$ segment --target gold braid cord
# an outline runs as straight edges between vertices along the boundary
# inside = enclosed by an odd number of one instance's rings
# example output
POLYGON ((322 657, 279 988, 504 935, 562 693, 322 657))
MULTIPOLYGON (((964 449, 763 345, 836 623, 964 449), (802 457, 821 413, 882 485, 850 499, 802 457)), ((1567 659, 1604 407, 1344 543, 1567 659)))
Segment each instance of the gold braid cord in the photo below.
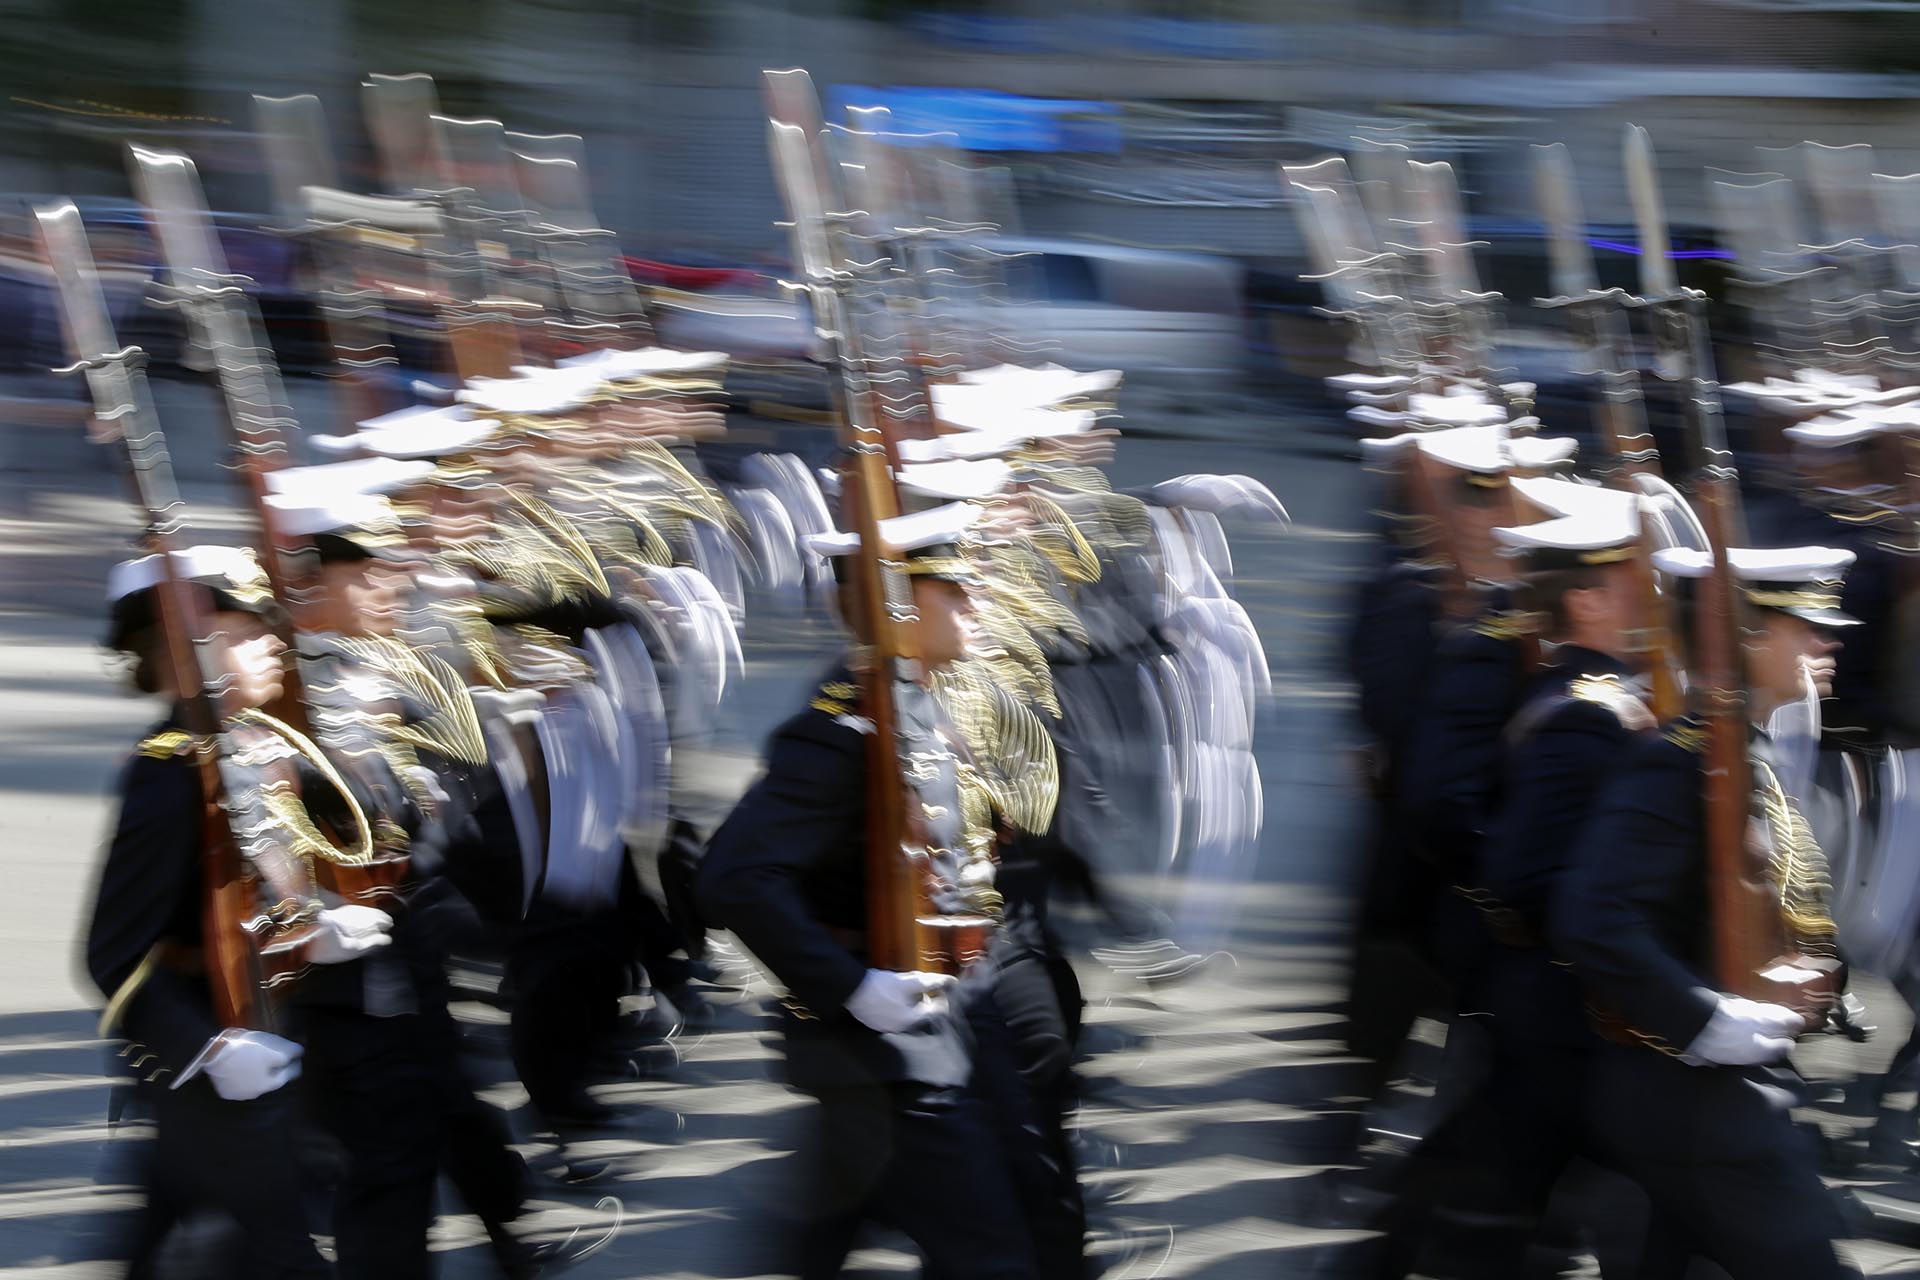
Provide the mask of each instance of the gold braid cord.
POLYGON ((517 505, 533 523, 530 533, 546 542, 551 550, 545 560, 548 571, 563 588, 578 585, 603 595, 612 593, 590 544, 572 524, 544 501, 520 490, 515 490, 512 495, 517 505))
POLYGON ((985 664, 963 660, 934 675, 932 690, 964 742, 968 758, 961 762, 961 792, 969 841, 979 838, 990 844, 999 817, 1020 830, 1038 834, 1050 826, 1059 793, 1058 764, 1051 739, 1041 719, 996 681, 985 664))
POLYGON ((455 762, 474 765, 486 763, 487 749, 477 712, 468 689, 451 666, 431 654, 425 654, 395 640, 381 637, 342 638, 341 647, 358 661, 398 687, 401 692, 432 711, 425 719, 409 723, 397 716, 380 716, 380 737, 383 744, 393 744, 389 757, 408 764, 418 763, 413 753, 423 749, 455 762))
POLYGON ((1808 955, 1834 955, 1837 930, 1828 905, 1831 888, 1828 862, 1803 815, 1783 789, 1772 769, 1762 762, 1754 762, 1762 806, 1770 833, 1771 854, 1768 874, 1779 896, 1782 920, 1791 943, 1808 955))
POLYGON ((263 802, 271 816, 287 836, 287 851, 307 861, 320 860, 348 867, 370 863, 374 852, 373 832, 364 811, 334 765, 312 740, 283 722, 263 712, 251 709, 238 713, 234 719, 251 722, 279 736, 313 764, 327 782, 340 794, 353 818, 355 829, 352 847, 342 850, 318 830, 294 784, 276 781, 261 787, 263 802))

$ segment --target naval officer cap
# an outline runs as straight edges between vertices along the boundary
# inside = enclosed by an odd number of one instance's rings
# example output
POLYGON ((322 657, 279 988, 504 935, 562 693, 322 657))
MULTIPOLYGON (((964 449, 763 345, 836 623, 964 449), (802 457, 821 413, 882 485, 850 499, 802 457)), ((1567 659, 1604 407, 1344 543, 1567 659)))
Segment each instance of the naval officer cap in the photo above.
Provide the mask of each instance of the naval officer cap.
POLYGON ((296 494, 271 494, 265 499, 283 532, 310 539, 321 563, 341 563, 371 560, 398 561, 408 559, 398 520, 391 505, 382 497, 373 494, 346 492, 327 494, 306 491, 296 494))
MULTIPOLYGON (((973 502, 954 501, 919 512, 892 517, 878 523, 882 543, 903 557, 908 575, 953 581, 967 586, 978 582, 978 572, 960 547, 979 518, 982 510, 973 502)), ((831 532, 811 534, 804 541, 808 549, 833 561, 836 577, 844 578, 849 556, 860 549, 861 540, 858 532, 837 530, 831 532)))
POLYGON ((943 418, 947 425, 962 429, 929 438, 900 440, 896 447, 902 463, 921 463, 948 460, 973 460, 1003 456, 1039 441, 1082 435, 1093 429, 1097 417, 1092 411, 1029 407, 975 412, 971 410, 956 417, 943 418))
POLYGON ((313 442, 320 450, 338 455, 361 453, 392 459, 433 459, 471 452, 487 444, 502 428, 497 420, 476 416, 467 405, 458 404, 439 407, 417 406, 361 421, 356 432, 345 436, 323 435, 314 437, 313 442))
POLYGON ((1528 568, 1537 572, 1607 565, 1631 560, 1637 549, 1640 532, 1640 502, 1636 494, 1610 489, 1590 489, 1580 496, 1581 507, 1565 515, 1524 525, 1496 528, 1492 533, 1501 545, 1526 558, 1528 568))
MULTIPOLYGON (((1853 551, 1814 545, 1785 548, 1728 548, 1728 560, 1741 595, 1753 606, 1791 614, 1821 628, 1857 625, 1860 620, 1841 610, 1840 595, 1845 571, 1856 560, 1853 551)), ((1681 581, 1684 586, 1709 575, 1714 561, 1710 552, 1678 547, 1662 549, 1654 554, 1654 566, 1681 581)))
POLYGON ((455 394, 457 401, 486 413, 535 416, 563 414, 587 404, 600 394, 606 381, 599 365, 575 365, 570 367, 548 368, 523 366, 512 377, 498 378, 476 377, 455 394))
POLYGON ((1876 436, 1920 430, 1920 407, 1911 403, 1861 407, 1823 415, 1785 428, 1783 434, 1797 444, 1815 448, 1841 448, 1859 444, 1876 436))
POLYGON ((1509 470, 1541 470, 1567 463, 1577 450, 1577 442, 1570 437, 1545 437, 1528 434, 1515 435, 1498 426, 1470 426, 1423 432, 1411 432, 1391 437, 1360 440, 1363 456, 1373 463, 1402 456, 1413 448, 1433 461, 1466 473, 1470 481, 1496 487, 1509 470))
MULTIPOLYGON (((246 612, 278 622, 280 612, 263 569, 250 549, 216 545, 196 545, 172 551, 174 573, 185 580, 200 584, 211 592, 215 612, 246 612)), ((156 589, 166 576, 162 559, 156 553, 116 563, 109 571, 106 586, 109 615, 108 648, 126 650, 136 633, 154 624, 159 615, 156 589)))
POLYGON ((373 456, 345 461, 284 468, 267 473, 264 483, 272 495, 284 497, 293 505, 317 505, 351 495, 386 495, 418 483, 432 474, 435 465, 429 460, 373 456))

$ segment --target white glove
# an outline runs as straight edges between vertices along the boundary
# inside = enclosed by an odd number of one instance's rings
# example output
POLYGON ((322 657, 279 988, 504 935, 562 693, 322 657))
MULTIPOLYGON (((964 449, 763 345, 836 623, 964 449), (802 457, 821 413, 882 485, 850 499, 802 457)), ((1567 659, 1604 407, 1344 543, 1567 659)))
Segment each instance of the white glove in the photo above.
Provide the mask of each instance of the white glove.
POLYGON ((953 976, 924 972, 904 972, 870 969, 845 1005, 848 1012, 865 1026, 882 1033, 907 1031, 929 1020, 944 1009, 944 992, 955 984, 953 976))
POLYGON ((233 1101, 251 1100, 282 1087, 300 1075, 301 1045, 266 1032, 229 1029, 210 1039, 191 1065, 171 1085, 176 1089, 203 1071, 220 1097, 233 1101))
POLYGON ((1709 1021, 1686 1050, 1686 1056, 1700 1064, 1743 1065, 1773 1062, 1785 1058, 1793 1047, 1794 1039, 1806 1026, 1804 1017, 1785 1007, 1722 994, 1709 1021))
POLYGON ((361 905, 342 905, 321 910, 317 918, 318 929, 305 948, 304 957, 311 964, 333 964, 359 959, 368 952, 391 943, 392 918, 385 911, 361 905))

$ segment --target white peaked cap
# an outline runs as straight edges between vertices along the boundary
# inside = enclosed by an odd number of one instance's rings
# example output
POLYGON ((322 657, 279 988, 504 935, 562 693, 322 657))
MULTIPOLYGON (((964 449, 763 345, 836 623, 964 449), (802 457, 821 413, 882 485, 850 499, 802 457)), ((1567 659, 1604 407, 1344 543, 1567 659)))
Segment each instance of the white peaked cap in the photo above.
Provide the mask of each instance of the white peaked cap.
MULTIPOLYGON (((1784 548, 1728 548, 1728 561, 1737 579, 1748 581, 1781 582, 1820 582, 1838 580, 1855 561, 1855 553, 1849 550, 1818 546, 1800 546, 1784 548)), ((1692 579, 1705 577, 1712 568, 1713 558, 1710 552, 1687 548, 1664 548, 1654 554, 1654 566, 1674 577, 1692 579)))
POLYGON ((285 493, 268 495, 264 501, 275 510, 280 528, 291 534, 302 536, 394 524, 395 516, 392 507, 383 497, 367 493, 344 493, 327 496, 285 493))
POLYGON ((464 452, 485 442, 500 431, 498 422, 476 417, 463 405, 439 407, 417 406, 359 422, 360 431, 350 436, 314 437, 315 446, 334 452, 360 451, 394 459, 422 459, 464 452))
POLYGON ((433 473, 434 463, 423 459, 406 460, 381 456, 309 466, 284 468, 267 474, 266 485, 275 494, 315 502, 353 494, 386 494, 422 480, 433 473))
POLYGON ((554 414, 577 407, 598 391, 606 379, 596 366, 572 366, 560 368, 525 367, 518 376, 507 378, 473 378, 456 395, 456 400, 485 411, 510 414, 554 414))
POLYGON ((1890 404, 1845 409, 1786 427, 1783 434, 1797 443, 1819 448, 1839 447, 1859 442, 1875 435, 1906 430, 1920 429, 1920 408, 1910 404, 1890 404))
POLYGON ((922 496, 943 499, 979 499, 989 497, 1004 490, 1012 479, 1012 467, 996 457, 902 464, 895 477, 902 488, 922 496))
POLYGON ((1598 485, 1556 476, 1523 476, 1512 478, 1512 487, 1527 502, 1549 513, 1551 517, 1562 517, 1608 507, 1621 496, 1619 491, 1610 490, 1598 485))
POLYGON ((1503 545, 1523 551, 1544 550, 1576 553, 1618 547, 1638 540, 1640 527, 1639 498, 1635 494, 1609 489, 1593 489, 1583 498, 1581 509, 1554 518, 1523 525, 1495 528, 1494 535, 1503 545))
POLYGON ((1462 426, 1491 425, 1508 419, 1506 407, 1490 403, 1484 395, 1469 391, 1459 391, 1442 395, 1415 393, 1409 397, 1409 413, 1414 419, 1431 422, 1444 426, 1462 426))
POLYGON ((1098 394, 1112 389, 1120 383, 1123 374, 1117 370, 1082 372, 1051 364, 1033 367, 1002 364, 985 369, 968 371, 958 374, 960 384, 1001 388, 1035 403, 1053 403, 1063 400, 1098 394))
POLYGON ((1789 408, 1807 408, 1852 409, 1867 406, 1902 403, 1920 396, 1920 387, 1880 387, 1876 379, 1869 376, 1836 375, 1814 370, 1800 370, 1791 380, 1771 377, 1759 382, 1745 381, 1727 384, 1725 391, 1771 402, 1789 408))
POLYGON ((957 393, 943 391, 938 384, 932 389, 935 414, 944 425, 964 430, 999 431, 1030 427, 1039 430, 1058 426, 1052 419, 1093 419, 1091 410, 1064 411, 1052 408, 1049 402, 1014 401, 995 392, 988 394, 971 394, 976 388, 956 388, 957 393))
MULTIPOLYGON (((175 574, 191 580, 215 579, 241 585, 261 582, 263 573, 253 553, 246 548, 205 544, 176 549, 172 554, 175 574)), ((161 558, 157 553, 116 563, 108 572, 105 596, 110 603, 158 585, 163 577, 161 558)))
POLYGON ((1417 447, 1435 461, 1461 470, 1491 474, 1514 468, 1537 469, 1569 461, 1578 447, 1572 437, 1545 437, 1528 434, 1512 435, 1498 427, 1474 426, 1405 434, 1381 439, 1364 439, 1359 442, 1363 451, 1382 458, 1393 456, 1407 447, 1417 447))
POLYGON ((1029 442, 1082 434, 1092 428, 1096 416, 1088 410, 1066 410, 1042 409, 998 410, 978 428, 950 433, 927 439, 898 441, 897 450, 903 463, 918 463, 957 459, 978 459, 995 457, 1012 451, 1029 442))
MULTIPOLYGON (((904 553, 959 541, 979 518, 981 508, 970 502, 956 501, 915 513, 893 517, 880 522, 880 535, 891 550, 904 553)), ((809 549, 823 556, 832 557, 853 553, 861 545, 858 532, 837 530, 809 535, 803 540, 809 549)))
MULTIPOLYGON (((555 367, 566 369, 592 369, 603 379, 609 381, 642 377, 697 373, 723 369, 729 361, 729 354, 717 351, 685 352, 655 347, 638 350, 598 350, 560 359, 555 367)), ((514 370, 518 373, 540 372, 536 367, 520 366, 514 370)))
POLYGON ((1351 372, 1332 376, 1324 379, 1329 386, 1342 391, 1367 391, 1372 392, 1405 387, 1412 380, 1408 375, 1385 374, 1372 374, 1361 372, 1351 372))

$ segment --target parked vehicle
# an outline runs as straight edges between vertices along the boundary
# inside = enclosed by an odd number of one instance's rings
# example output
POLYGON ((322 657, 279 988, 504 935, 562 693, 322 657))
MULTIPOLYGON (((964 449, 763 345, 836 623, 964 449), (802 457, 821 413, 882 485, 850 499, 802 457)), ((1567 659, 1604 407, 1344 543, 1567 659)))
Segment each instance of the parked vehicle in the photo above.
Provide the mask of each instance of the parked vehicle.
MULTIPOLYGON (((149 305, 150 285, 160 278, 159 256, 143 209, 131 202, 80 200, 80 208, 118 339, 142 347, 159 370, 193 360, 187 353, 182 322, 177 312, 149 305)), ((283 368, 297 370, 324 366, 332 357, 316 310, 300 284, 301 251, 296 241, 264 228, 255 215, 216 211, 212 216, 230 270, 248 277, 268 335, 283 368)), ((68 362, 49 273, 31 226, 31 207, 54 197, 17 197, 0 206, 0 371, 37 372, 68 362)))

